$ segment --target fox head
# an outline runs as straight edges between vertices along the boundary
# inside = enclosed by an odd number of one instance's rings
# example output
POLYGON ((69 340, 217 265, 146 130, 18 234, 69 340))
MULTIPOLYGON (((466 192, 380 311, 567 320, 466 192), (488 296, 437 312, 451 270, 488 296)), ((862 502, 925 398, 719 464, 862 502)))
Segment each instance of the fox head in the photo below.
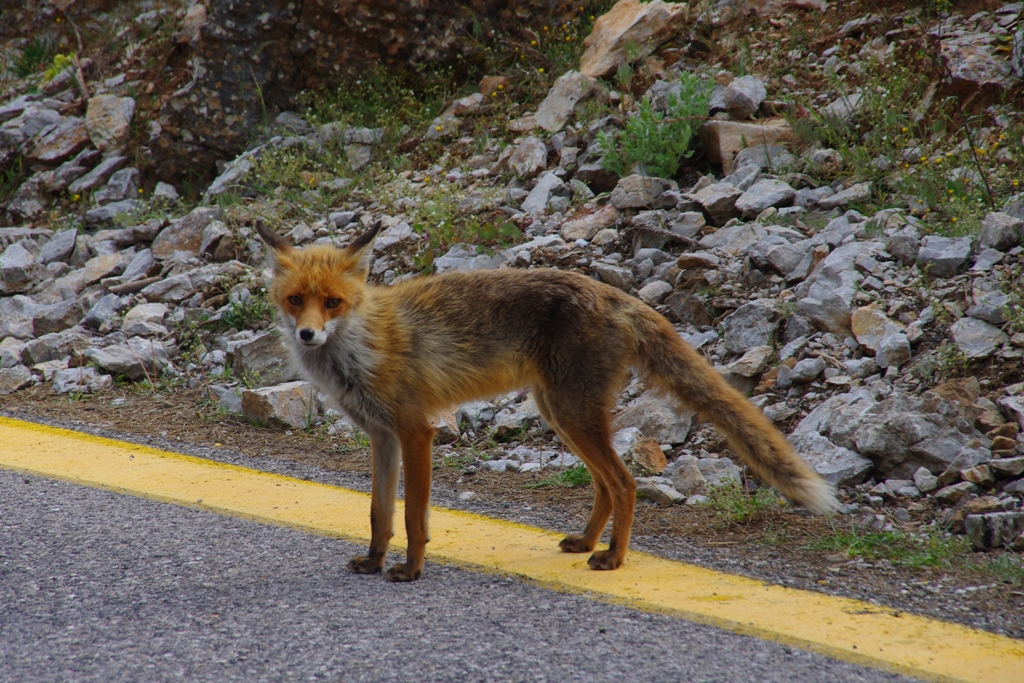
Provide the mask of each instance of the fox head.
POLYGON ((380 221, 342 250, 328 245, 314 245, 299 249, 294 248, 282 237, 258 220, 256 227, 258 233, 271 250, 274 266, 274 279, 270 291, 270 299, 279 312, 281 321, 296 343, 306 348, 315 348, 324 344, 332 334, 346 325, 353 313, 358 310, 365 296, 367 275, 372 254, 372 247, 381 226, 380 221))

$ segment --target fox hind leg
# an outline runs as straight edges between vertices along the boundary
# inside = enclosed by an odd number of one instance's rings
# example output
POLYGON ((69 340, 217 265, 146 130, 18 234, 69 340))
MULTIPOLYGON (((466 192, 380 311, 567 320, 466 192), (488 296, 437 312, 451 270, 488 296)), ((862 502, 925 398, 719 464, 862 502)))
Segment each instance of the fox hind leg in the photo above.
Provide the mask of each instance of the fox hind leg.
POLYGON ((580 415, 572 408, 565 407, 579 402, 564 401, 549 391, 534 389, 535 400, 546 421, 553 427, 563 441, 586 465, 591 473, 595 489, 595 501, 588 522, 581 536, 568 536, 560 542, 560 548, 565 552, 579 553, 593 551, 611 516, 613 524, 609 550, 593 553, 587 564, 594 569, 614 569, 620 567, 628 548, 635 503, 635 480, 611 447, 609 416, 603 406, 594 405, 580 415))
POLYGON ((379 573, 383 568, 390 541, 393 535, 393 525, 399 470, 399 443, 395 434, 389 431, 382 431, 370 433, 372 464, 371 520, 371 541, 368 554, 351 558, 348 564, 349 571, 361 574, 379 573))

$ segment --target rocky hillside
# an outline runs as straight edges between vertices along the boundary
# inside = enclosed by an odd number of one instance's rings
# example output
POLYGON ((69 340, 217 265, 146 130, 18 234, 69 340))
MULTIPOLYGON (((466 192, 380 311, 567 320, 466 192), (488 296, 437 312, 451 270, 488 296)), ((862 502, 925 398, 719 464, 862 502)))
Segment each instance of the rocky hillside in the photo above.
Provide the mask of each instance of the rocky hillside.
MULTIPOLYGON (((941 538, 966 531, 974 547, 1024 549, 1024 242, 1023 3, 978 2, 826 3, 821 0, 749 2, 477 3, 414 15, 406 2, 326 11, 316 3, 241 16, 231 3, 144 2, 119 5, 71 1, 31 4, 2 18, 0 198, 5 224, 0 233, 0 394, 43 385, 56 396, 99 394, 115 383, 138 383, 151 390, 204 386, 222 407, 271 428, 350 430, 350 425, 285 368, 265 294, 266 255, 251 226, 262 218, 296 244, 346 244, 369 224, 384 221, 371 276, 379 284, 453 269, 554 267, 577 270, 637 296, 673 320, 681 335, 774 420, 819 472, 839 486, 852 527, 941 538)), ((623 390, 615 418, 616 446, 638 474, 642 494, 661 504, 706 504, 720 485, 758 489, 718 436, 695 414, 680 417, 636 380, 623 390)), ((439 421, 439 438, 462 457, 467 473, 574 468, 526 395, 515 394, 462 407, 439 421)))

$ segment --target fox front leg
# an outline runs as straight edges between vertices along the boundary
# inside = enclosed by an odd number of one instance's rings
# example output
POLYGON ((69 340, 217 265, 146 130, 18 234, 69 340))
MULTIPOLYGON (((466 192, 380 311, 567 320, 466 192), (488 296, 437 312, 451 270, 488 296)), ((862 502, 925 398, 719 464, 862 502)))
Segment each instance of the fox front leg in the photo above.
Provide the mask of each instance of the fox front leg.
POLYGON ((425 420, 420 424, 411 425, 399 430, 405 481, 405 518, 408 541, 407 560, 390 568, 386 575, 388 580, 398 582, 415 581, 421 577, 424 563, 425 548, 429 539, 428 522, 432 472, 431 449, 435 430, 425 420))
POLYGON ((393 523, 399 471, 399 443, 393 432, 370 433, 372 462, 371 523, 371 542, 367 556, 354 556, 348 563, 349 570, 355 573, 364 574, 378 573, 382 571, 390 541, 393 535, 393 523))

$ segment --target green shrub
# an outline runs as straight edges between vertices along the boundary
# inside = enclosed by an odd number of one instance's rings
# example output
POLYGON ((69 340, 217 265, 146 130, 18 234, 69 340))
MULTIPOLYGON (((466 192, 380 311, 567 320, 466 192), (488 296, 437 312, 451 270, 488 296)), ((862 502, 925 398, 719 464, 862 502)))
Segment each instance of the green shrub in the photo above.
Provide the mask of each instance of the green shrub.
POLYGON ((708 84, 697 75, 684 72, 681 76, 681 91, 669 95, 667 112, 657 111, 647 98, 640 102, 637 113, 628 120, 623 131, 614 135, 599 134, 599 144, 604 154, 603 165, 604 169, 622 176, 627 175, 635 164, 639 164, 651 176, 670 178, 677 173, 681 158, 687 158, 693 153, 689 145, 707 115, 710 92, 708 84))
POLYGON ((45 39, 34 38, 23 47, 21 55, 14 62, 14 72, 18 77, 23 78, 36 72, 43 65, 49 63, 53 54, 53 45, 45 39))

